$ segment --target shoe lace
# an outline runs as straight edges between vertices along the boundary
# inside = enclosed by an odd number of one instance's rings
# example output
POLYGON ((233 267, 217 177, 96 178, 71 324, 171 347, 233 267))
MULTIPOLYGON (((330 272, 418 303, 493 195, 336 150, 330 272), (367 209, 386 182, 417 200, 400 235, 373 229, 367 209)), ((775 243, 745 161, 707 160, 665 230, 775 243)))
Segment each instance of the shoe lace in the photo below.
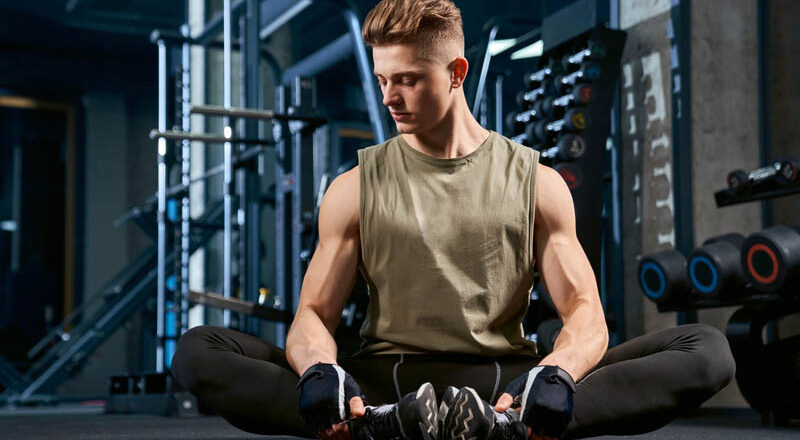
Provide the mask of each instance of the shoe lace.
POLYGON ((352 440, 404 440, 400 429, 395 410, 391 407, 385 407, 369 408, 365 408, 365 416, 351 420, 350 424, 352 440))

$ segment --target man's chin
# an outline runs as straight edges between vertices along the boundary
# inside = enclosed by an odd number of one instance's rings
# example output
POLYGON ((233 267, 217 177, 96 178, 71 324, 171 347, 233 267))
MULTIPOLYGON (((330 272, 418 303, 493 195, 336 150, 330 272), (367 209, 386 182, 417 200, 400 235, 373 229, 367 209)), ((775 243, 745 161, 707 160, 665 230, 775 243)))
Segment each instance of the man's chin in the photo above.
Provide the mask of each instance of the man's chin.
POLYGON ((414 134, 418 132, 418 128, 415 124, 401 123, 396 123, 396 128, 398 133, 401 134, 414 134))

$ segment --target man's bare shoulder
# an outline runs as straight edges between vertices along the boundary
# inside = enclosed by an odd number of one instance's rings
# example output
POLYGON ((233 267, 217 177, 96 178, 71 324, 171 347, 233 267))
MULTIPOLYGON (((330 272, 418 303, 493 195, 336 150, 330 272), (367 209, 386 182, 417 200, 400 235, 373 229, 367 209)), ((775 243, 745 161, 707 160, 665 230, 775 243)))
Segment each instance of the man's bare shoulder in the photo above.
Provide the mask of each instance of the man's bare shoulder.
POLYGON ((345 229, 350 230, 354 229, 358 231, 360 216, 360 180, 359 167, 357 166, 341 174, 335 178, 327 190, 324 197, 321 211, 320 221, 323 222, 331 221, 342 224, 346 224, 345 229))
POLYGON ((539 164, 536 176, 535 226, 553 230, 558 229, 566 223, 574 222, 574 207, 571 194, 565 182, 559 173, 551 167, 539 164))

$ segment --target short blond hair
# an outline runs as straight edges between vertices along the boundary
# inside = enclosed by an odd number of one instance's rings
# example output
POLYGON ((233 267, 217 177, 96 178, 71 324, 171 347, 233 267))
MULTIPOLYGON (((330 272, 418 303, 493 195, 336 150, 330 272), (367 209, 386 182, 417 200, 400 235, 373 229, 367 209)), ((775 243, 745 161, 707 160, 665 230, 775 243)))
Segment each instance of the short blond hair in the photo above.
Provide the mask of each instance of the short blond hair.
POLYGON ((454 56, 464 56, 464 38, 461 12, 451 0, 382 0, 366 16, 362 30, 362 35, 366 44, 372 47, 399 44, 409 44, 417 46, 421 51, 423 57, 435 57, 443 46, 456 47, 457 53, 447 55, 454 56))

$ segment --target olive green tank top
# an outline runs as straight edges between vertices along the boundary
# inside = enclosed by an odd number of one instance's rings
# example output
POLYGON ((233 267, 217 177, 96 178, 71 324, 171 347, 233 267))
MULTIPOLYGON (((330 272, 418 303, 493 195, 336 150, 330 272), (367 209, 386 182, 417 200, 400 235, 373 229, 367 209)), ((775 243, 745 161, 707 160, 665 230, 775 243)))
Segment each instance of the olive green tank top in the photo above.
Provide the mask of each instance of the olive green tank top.
POLYGON ((524 338, 522 322, 528 307, 534 268, 533 230, 536 176, 539 153, 492 131, 486 140, 471 154, 451 159, 435 158, 415 150, 400 136, 358 151, 360 178, 360 230, 362 257, 360 269, 368 284, 370 298, 367 315, 360 332, 363 341, 360 353, 421 353, 442 352, 490 355, 517 354, 536 354, 535 344, 524 338))

